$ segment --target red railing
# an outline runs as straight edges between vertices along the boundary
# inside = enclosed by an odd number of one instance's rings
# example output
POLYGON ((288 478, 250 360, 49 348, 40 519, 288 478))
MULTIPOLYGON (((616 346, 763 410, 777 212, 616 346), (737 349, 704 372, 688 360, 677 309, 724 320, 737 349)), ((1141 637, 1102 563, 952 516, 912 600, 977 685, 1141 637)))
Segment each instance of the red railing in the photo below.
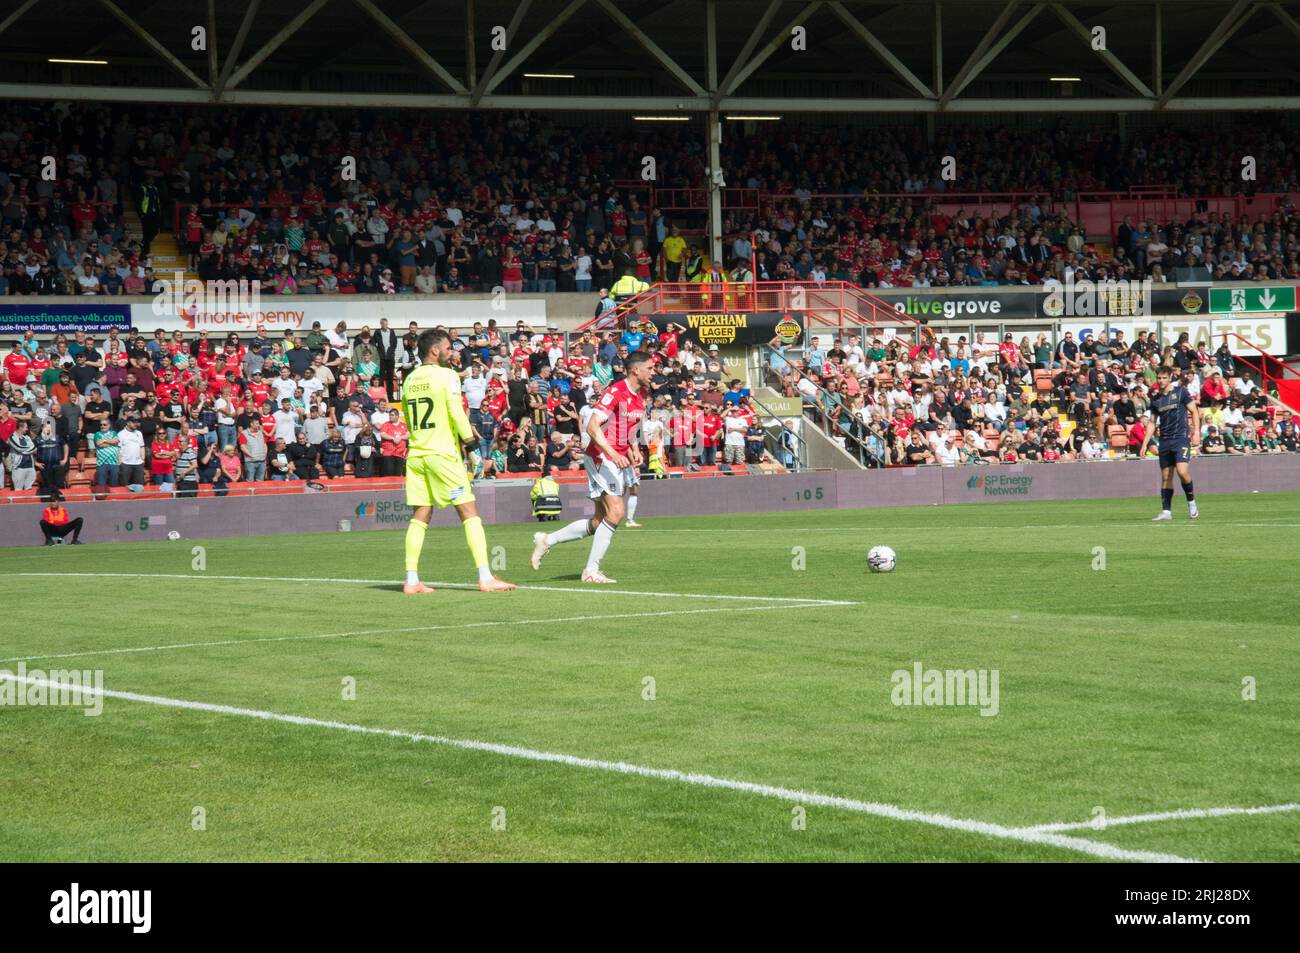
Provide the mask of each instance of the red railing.
MULTIPOLYGON (((1026 202, 1037 202, 1046 214, 1065 213, 1088 236, 1104 235, 1114 241, 1118 227, 1126 216, 1160 225, 1187 220, 1199 211, 1228 214, 1235 220, 1272 215, 1292 193, 1264 193, 1230 196, 1179 196, 1171 185, 1138 185, 1124 191, 1080 191, 1072 199, 1056 200, 1043 190, 1016 192, 837 193, 779 193, 747 188, 723 189, 723 210, 754 210, 762 215, 782 204, 816 201, 891 202, 908 203, 948 214, 965 211, 977 216, 1005 215, 1026 202)), ((706 188, 658 188, 638 180, 615 180, 614 185, 631 192, 643 192, 646 196, 647 233, 656 207, 668 211, 708 211, 710 191, 706 188)), ((174 209, 174 233, 181 234, 184 211, 192 203, 178 203, 174 209)), ((248 203, 231 203, 212 207, 222 209, 245 207, 248 203)), ((286 204, 258 203, 259 208, 287 208, 286 204)), ((322 203, 324 209, 334 209, 345 203, 322 203)))
POLYGON ((1079 191, 1072 199, 1056 200, 1042 190, 1021 192, 833 193, 820 193, 804 196, 787 193, 762 193, 759 208, 764 211, 776 203, 785 202, 838 200, 906 202, 950 214, 962 209, 975 215, 1006 214, 1023 203, 1034 201, 1047 213, 1064 212, 1089 236, 1107 235, 1112 241, 1125 216, 1162 225, 1189 219, 1198 211, 1230 214, 1234 220, 1272 215, 1292 193, 1261 193, 1232 196, 1180 196, 1173 185, 1136 185, 1125 191, 1079 191))
MULTIPOLYGON (((658 207, 665 210, 686 211, 707 211, 709 207, 709 197, 710 191, 707 187, 687 188, 662 188, 655 191, 658 207)), ((763 194, 759 189, 741 188, 723 188, 722 193, 722 209, 759 209, 763 194)))
POLYGON ((1229 336, 1244 344, 1260 355, 1247 363, 1261 374, 1264 379, 1274 384, 1277 389, 1278 400, 1293 411, 1300 414, 1300 372, 1274 357, 1238 333, 1229 331, 1215 333, 1222 335, 1226 344, 1229 336), (1277 368, 1276 373, 1270 368, 1277 368), (1294 376, 1287 377, 1288 373, 1294 376))

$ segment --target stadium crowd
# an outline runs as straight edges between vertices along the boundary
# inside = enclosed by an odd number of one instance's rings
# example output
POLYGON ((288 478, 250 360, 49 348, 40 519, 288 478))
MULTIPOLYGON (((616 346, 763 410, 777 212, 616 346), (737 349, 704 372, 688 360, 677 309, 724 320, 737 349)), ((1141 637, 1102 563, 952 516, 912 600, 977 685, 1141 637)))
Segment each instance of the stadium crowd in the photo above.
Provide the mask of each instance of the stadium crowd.
MULTIPOLYGON (((252 338, 153 334, 57 335, 47 348, 29 332, 3 357, 0 390, 0 450, 11 487, 51 494, 75 480, 104 487, 168 486, 181 495, 194 495, 206 484, 225 494, 232 483, 264 481, 360 479, 403 474, 409 434, 398 399, 402 376, 417 367, 415 323, 400 332, 384 321, 350 335, 345 325, 273 337, 259 329, 252 338)), ((509 333, 492 322, 455 334, 454 364, 460 371, 467 412, 478 436, 474 476, 484 478, 581 469, 583 452, 580 428, 583 408, 622 375, 629 351, 647 348, 657 359, 641 435, 649 472, 774 463, 747 388, 725 379, 718 355, 682 340, 675 325, 660 335, 590 331, 567 339, 553 326, 537 331, 520 322, 509 333)))
MULTIPOLYGON (((1291 411, 1271 401, 1258 384, 1258 374, 1223 345, 1213 353, 1203 344, 1195 347, 1184 333, 1174 345, 1162 347, 1152 331, 1128 342, 1121 331, 1076 339, 1067 331, 1054 347, 1044 332, 1033 341, 1008 334, 999 342, 982 335, 937 338, 925 328, 918 339, 848 336, 828 342, 815 336, 798 357, 774 339, 769 352, 768 381, 790 396, 801 396, 806 413, 869 466, 983 464, 1136 457, 1152 425, 1150 406, 1158 368, 1169 367, 1200 405, 1200 453, 1232 455, 1300 451, 1300 434, 1291 411)), ((1149 454, 1158 449, 1153 435, 1149 454)))
POLYGON ((205 279, 254 279, 273 294, 438 293, 491 290, 542 292, 606 290, 622 275, 675 280, 747 280, 753 266, 761 279, 846 280, 871 288, 1036 284, 1050 277, 1167 279, 1174 269, 1206 264, 1220 280, 1259 280, 1300 276, 1294 208, 1249 222, 1201 211, 1185 222, 1123 222, 1106 248, 1094 244, 1049 201, 1094 189, 1121 189, 1159 181, 1189 195, 1240 193, 1237 157, 1248 146, 1259 162, 1259 191, 1295 191, 1299 136, 1289 125, 1255 124, 1207 149, 1197 131, 1160 127, 1133 132, 1125 142, 1101 130, 959 127, 930 144, 918 130, 761 125, 753 134, 728 134, 724 165, 729 182, 765 196, 763 207, 731 210, 725 260, 714 265, 690 235, 691 216, 646 209, 647 192, 636 186, 645 154, 656 157, 656 187, 697 186, 704 176, 704 144, 686 131, 661 127, 611 131, 602 126, 563 127, 540 115, 151 108, 146 117, 124 106, 11 104, 0 111, 0 294, 140 295, 157 291, 150 246, 161 229, 173 228, 193 270, 205 279), (960 156, 962 191, 1038 194, 1000 217, 942 213, 934 201, 955 186, 941 178, 935 156, 960 156), (140 215, 141 241, 128 233, 127 208, 140 215), (46 156, 55 159, 55 179, 41 175, 46 156))

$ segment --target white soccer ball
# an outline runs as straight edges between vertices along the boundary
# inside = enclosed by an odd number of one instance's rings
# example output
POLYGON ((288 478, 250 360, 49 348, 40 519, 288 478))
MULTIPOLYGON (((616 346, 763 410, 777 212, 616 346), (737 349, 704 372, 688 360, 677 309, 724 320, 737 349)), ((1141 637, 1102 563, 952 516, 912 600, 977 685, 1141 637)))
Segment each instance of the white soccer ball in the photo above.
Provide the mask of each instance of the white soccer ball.
POLYGON ((897 559, 895 551, 887 546, 875 546, 868 552, 867 561, 870 571, 878 573, 885 573, 893 571, 896 565, 897 559))
POLYGON ((180 539, 180 532, 173 530, 168 533, 168 540, 175 541, 180 539))

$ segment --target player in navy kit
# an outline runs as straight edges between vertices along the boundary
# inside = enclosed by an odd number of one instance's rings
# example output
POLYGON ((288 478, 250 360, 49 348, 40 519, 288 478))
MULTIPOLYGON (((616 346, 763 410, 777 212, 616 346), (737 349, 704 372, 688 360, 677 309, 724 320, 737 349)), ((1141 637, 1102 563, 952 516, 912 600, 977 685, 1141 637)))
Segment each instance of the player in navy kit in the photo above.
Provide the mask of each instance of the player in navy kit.
POLYGON ((1155 436, 1158 444, 1162 484, 1161 496, 1162 510, 1152 521, 1172 521, 1173 476, 1176 471, 1188 502, 1190 519, 1196 520, 1199 516, 1190 471, 1191 448, 1199 444, 1200 430, 1200 416, 1197 402, 1172 369, 1162 367, 1157 372, 1157 389, 1151 403, 1151 411, 1155 421, 1144 437, 1139 456, 1144 458, 1149 441, 1155 436))

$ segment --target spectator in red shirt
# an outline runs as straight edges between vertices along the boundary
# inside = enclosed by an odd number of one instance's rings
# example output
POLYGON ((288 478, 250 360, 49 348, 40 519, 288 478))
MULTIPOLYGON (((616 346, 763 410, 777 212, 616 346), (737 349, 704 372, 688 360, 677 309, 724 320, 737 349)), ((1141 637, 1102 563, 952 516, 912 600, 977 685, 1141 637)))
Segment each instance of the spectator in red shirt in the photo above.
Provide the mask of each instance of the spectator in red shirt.
POLYGON ((664 331, 658 335, 661 346, 661 352, 664 358, 669 361, 679 359, 679 336, 686 331, 685 327, 669 321, 664 331))
POLYGON ((381 463, 381 476, 402 476, 405 472, 405 461, 407 456, 409 432, 397 408, 390 408, 389 419, 379 427, 381 463))
POLYGON ((1216 403, 1225 404, 1229 397, 1229 392, 1220 372, 1216 371, 1204 382, 1201 391, 1201 404, 1206 405, 1216 403))
POLYGON ((14 387, 25 387, 31 368, 31 359, 23 349, 22 342, 16 340, 12 353, 5 357, 3 363, 6 378, 14 387))
POLYGON ((519 293, 523 291, 523 280, 522 263, 513 246, 507 246, 506 250, 501 263, 503 287, 507 293, 519 293))
POLYGON ((150 470, 154 484, 167 485, 174 483, 174 475, 175 461, 180 454, 179 443, 174 440, 168 440, 165 428, 160 427, 155 434, 155 438, 150 448, 150 470))
POLYGON ((685 397, 682 411, 670 418, 670 435, 673 452, 673 465, 678 467, 693 466, 694 443, 701 428, 703 416, 698 406, 698 400, 694 397, 685 397))
POLYGON ((722 443, 724 425, 721 417, 716 411, 714 405, 710 405, 706 410, 700 423, 700 431, 703 439, 702 443, 701 462, 703 466, 716 466, 718 450, 722 443))

